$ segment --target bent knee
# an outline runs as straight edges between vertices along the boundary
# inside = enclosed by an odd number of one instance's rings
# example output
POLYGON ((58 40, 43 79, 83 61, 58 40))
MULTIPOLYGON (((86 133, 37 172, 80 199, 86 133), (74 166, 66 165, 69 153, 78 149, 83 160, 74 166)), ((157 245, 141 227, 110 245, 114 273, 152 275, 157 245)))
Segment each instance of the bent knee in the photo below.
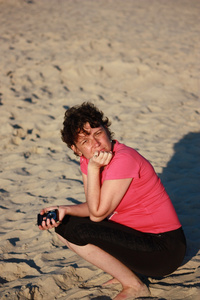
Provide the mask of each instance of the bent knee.
POLYGON ((56 234, 59 240, 69 248, 70 248, 70 245, 71 243, 67 241, 67 240, 57 233, 56 234))
POLYGON ((75 251, 75 247, 78 246, 70 242, 57 233, 56 232, 57 236, 62 243, 67 246, 70 250, 75 251))

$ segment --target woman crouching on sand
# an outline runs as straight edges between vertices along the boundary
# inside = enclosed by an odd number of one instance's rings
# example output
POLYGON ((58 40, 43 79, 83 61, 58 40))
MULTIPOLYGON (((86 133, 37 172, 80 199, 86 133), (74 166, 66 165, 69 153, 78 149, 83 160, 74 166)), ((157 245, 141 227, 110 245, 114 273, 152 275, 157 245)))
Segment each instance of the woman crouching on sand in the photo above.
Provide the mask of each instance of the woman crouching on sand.
MULTIPOLYGON (((39 228, 42 230, 54 228, 60 239, 69 248, 83 258, 109 274, 114 278, 106 284, 121 283, 123 290, 113 299, 117 300, 150 295, 146 285, 140 280, 136 274, 155 277, 160 277, 171 273, 179 267, 183 260, 186 249, 186 243, 183 231, 172 203, 161 182, 150 163, 135 150, 112 139, 112 134, 109 128, 110 124, 109 120, 92 103, 83 103, 82 105, 73 107, 66 111, 62 131, 62 139, 80 158, 80 167, 82 172, 86 202, 78 205, 63 205, 58 207, 60 224, 52 220, 43 221, 39 228)), ((41 215, 57 207, 49 207, 42 210, 41 215)))

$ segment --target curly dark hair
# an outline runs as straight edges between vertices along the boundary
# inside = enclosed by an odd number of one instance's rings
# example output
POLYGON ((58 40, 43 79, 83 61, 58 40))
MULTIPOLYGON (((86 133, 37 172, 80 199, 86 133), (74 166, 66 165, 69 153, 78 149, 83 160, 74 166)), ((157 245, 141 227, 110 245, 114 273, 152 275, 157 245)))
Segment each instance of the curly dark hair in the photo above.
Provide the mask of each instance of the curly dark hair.
POLYGON ((74 106, 68 109, 65 113, 64 117, 63 128, 61 131, 61 137, 62 139, 70 149, 72 145, 75 145, 77 141, 78 135, 81 132, 85 132, 87 135, 87 131, 84 130, 84 125, 88 122, 92 128, 96 128, 102 126, 105 128, 110 139, 112 138, 113 134, 108 127, 112 124, 111 123, 107 117, 105 117, 103 112, 101 111, 91 103, 89 102, 85 102, 80 105, 74 106))

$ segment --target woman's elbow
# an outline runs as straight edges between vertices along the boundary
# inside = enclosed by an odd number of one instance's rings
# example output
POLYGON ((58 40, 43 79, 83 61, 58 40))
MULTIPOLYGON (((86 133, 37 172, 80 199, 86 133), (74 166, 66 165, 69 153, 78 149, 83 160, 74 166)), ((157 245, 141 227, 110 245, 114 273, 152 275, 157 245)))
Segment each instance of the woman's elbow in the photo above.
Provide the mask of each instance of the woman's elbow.
POLYGON ((90 215, 90 220, 94 222, 99 222, 103 220, 104 219, 106 218, 104 216, 100 217, 94 216, 95 215, 90 215))

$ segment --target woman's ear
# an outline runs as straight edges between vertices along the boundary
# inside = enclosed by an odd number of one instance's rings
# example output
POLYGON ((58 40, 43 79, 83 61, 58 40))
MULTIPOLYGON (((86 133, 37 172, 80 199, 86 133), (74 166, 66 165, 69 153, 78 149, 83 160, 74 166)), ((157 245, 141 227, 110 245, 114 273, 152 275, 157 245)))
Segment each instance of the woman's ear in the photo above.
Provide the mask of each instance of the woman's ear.
POLYGON ((76 155, 81 156, 82 156, 82 154, 77 148, 75 145, 72 145, 71 148, 74 152, 76 155))

